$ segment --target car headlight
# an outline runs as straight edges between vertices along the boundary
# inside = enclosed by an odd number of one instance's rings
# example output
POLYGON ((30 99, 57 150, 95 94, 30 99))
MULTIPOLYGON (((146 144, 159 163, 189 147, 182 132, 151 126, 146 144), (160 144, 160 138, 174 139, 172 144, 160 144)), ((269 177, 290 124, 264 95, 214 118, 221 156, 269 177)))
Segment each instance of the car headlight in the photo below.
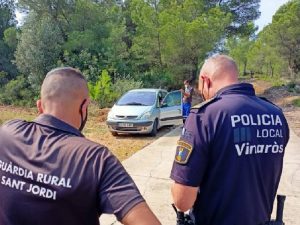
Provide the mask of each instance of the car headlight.
POLYGON ((107 118, 110 119, 114 119, 115 116, 113 112, 111 110, 108 114, 107 118))
POLYGON ((151 115, 151 112, 150 111, 143 113, 140 117, 140 119, 150 119, 151 115))

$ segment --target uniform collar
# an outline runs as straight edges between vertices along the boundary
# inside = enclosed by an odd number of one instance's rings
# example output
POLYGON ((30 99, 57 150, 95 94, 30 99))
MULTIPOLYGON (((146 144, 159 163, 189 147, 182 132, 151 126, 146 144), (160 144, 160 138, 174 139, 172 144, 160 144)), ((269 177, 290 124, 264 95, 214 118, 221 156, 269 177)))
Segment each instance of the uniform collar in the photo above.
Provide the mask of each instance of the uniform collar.
POLYGON ((79 130, 70 125, 63 121, 51 115, 47 114, 42 114, 38 116, 33 122, 59 130, 74 134, 74 135, 84 137, 79 130))
POLYGON ((216 97, 219 97, 223 95, 232 94, 241 94, 255 96, 255 91, 252 84, 246 83, 240 83, 236 84, 230 85, 221 89, 216 93, 216 97))

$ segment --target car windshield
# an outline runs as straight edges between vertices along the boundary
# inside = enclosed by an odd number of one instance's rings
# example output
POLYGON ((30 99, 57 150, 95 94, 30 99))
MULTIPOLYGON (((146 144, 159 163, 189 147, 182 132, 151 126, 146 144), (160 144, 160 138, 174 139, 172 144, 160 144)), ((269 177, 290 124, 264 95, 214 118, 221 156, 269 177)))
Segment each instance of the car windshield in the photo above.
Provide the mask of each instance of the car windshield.
POLYGON ((143 91, 135 92, 137 91, 131 91, 133 92, 128 92, 121 97, 117 103, 117 105, 127 105, 146 106, 150 106, 154 104, 155 104, 156 97, 156 93, 155 92, 143 91))

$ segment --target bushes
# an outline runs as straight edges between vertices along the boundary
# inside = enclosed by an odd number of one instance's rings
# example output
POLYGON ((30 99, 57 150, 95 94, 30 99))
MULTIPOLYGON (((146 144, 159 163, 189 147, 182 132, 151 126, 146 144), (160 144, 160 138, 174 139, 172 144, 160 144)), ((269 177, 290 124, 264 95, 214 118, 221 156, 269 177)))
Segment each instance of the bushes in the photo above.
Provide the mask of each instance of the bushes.
MULTIPOLYGON (((112 81, 107 71, 108 70, 103 70, 101 74, 98 77, 96 83, 89 82, 88 85, 91 98, 95 101, 100 108, 111 107, 118 98, 122 95, 129 90, 143 87, 142 81, 135 81, 132 77, 128 76, 120 77, 116 78, 114 84, 112 81)), ((6 73, 0 71, 0 104, 22 106, 34 106, 37 94, 36 95, 28 80, 23 75, 19 75, 16 79, 9 81, 6 78, 6 73)))
MULTIPOLYGON (((141 76, 139 80, 134 79, 131 75, 119 76, 115 78, 113 83, 111 78, 107 70, 103 70, 97 79, 95 83, 89 82, 88 86, 91 98, 91 99, 95 101, 100 108, 110 107, 125 93, 130 90, 135 89, 143 88, 144 86, 143 80, 145 82, 147 88, 167 88, 172 85, 172 81, 171 77, 167 74, 157 75, 157 74, 153 73, 148 73, 141 76), (157 79, 158 75, 161 78, 157 79)), ((0 72, 0 104, 23 106, 34 106, 37 94, 33 89, 28 80, 25 76, 19 75, 16 79, 9 81, 6 78, 7 74, 0 72)))
POLYGON ((292 102, 294 106, 299 107, 300 107, 300 98, 293 100, 293 102, 292 102))
POLYGON ((132 77, 128 76, 124 76, 124 77, 116 79, 114 85, 113 83, 112 88, 114 91, 115 96, 114 101, 115 101, 125 93, 130 90, 135 89, 142 88, 143 86, 143 82, 141 81, 135 81, 132 77))
POLYGON ((9 82, 8 75, 6 72, 2 71, 0 71, 0 90, 2 88, 9 82))
POLYGON ((90 82, 88 84, 89 89, 91 98, 98 103, 99 107, 102 108, 111 107, 118 98, 126 92, 132 89, 141 88, 143 87, 143 83, 140 81, 135 81, 132 77, 128 76, 125 76, 121 78, 120 77, 115 79, 115 83, 112 83, 111 79, 107 71, 108 70, 103 70, 95 84, 94 84, 90 82))
POLYGON ((98 79, 94 85, 92 82, 89 82, 88 85, 91 98, 99 104, 100 108, 108 107, 111 103, 113 98, 113 92, 111 86, 112 86, 111 79, 106 70, 103 70, 101 74, 99 75, 98 79))
POLYGON ((258 79, 266 81, 271 82, 272 86, 279 87, 279 86, 283 86, 285 83, 285 81, 279 76, 271 76, 264 74, 257 75, 256 73, 255 77, 258 79))
POLYGON ((300 84, 295 82, 291 82, 287 84, 287 87, 289 92, 300 93, 300 84))
POLYGON ((1 93, 0 94, 0 102, 3 104, 15 105, 22 106, 33 106, 34 104, 34 93, 27 79, 23 76, 18 76, 17 78, 8 82, 5 86, 0 89, 1 93))
POLYGON ((150 72, 146 72, 139 75, 136 79, 141 81, 144 85, 142 85, 146 88, 162 88, 167 89, 177 87, 177 86, 182 84, 183 78, 182 81, 179 81, 173 78, 172 75, 166 72, 152 71, 150 72))

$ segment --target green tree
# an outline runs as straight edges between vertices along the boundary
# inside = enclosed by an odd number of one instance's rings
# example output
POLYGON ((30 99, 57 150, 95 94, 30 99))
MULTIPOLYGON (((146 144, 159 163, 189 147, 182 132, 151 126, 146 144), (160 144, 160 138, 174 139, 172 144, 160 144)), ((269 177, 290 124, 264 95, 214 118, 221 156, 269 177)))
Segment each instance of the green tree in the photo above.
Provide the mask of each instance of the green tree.
POLYGON ((112 89, 114 94, 113 98, 114 96, 113 102, 115 101, 125 93, 130 90, 134 89, 138 89, 143 87, 143 82, 134 80, 134 78, 129 76, 124 76, 123 78, 119 77, 116 79, 114 84, 112 84, 112 89))
POLYGON ((19 9, 28 13, 34 13, 36 21, 46 18, 51 21, 59 32, 61 37, 65 40, 67 40, 67 30, 69 29, 71 22, 70 16, 75 9, 75 0, 57 0, 53 1, 53 0, 49 1, 39 0, 18 0, 18 5, 19 9))
POLYGON ((16 55, 16 63, 21 73, 28 75, 31 86, 37 91, 46 73, 50 70, 56 67, 59 56, 61 52, 61 46, 63 39, 60 32, 58 27, 54 24, 50 18, 46 17, 39 21, 36 20, 36 14, 30 14, 23 27, 19 45, 17 46, 16 55))
POLYGON ((181 80, 189 78, 194 78, 196 77, 200 62, 204 60, 210 51, 212 51, 224 34, 223 32, 225 28, 231 21, 231 15, 223 12, 218 7, 205 11, 202 1, 188 0, 180 4, 175 4, 164 11, 161 15, 161 19, 163 25, 161 29, 161 33, 163 46, 162 50, 163 56, 163 61, 166 64, 169 71, 174 74, 175 78, 181 80))
POLYGON ((98 74, 104 69, 108 70, 109 74, 120 74, 126 70, 127 66, 128 50, 123 38, 125 35, 125 26, 121 9, 114 1, 106 1, 96 4, 92 1, 77 1, 75 7, 74 13, 70 16, 71 20, 71 29, 68 33, 68 40, 65 42, 63 47, 68 55, 61 60, 65 64, 75 64, 72 62, 76 61, 78 67, 87 72, 89 78, 93 83, 98 78, 98 74), (78 53, 86 59, 82 62, 78 61, 78 53), (89 60, 93 68, 86 68, 89 60), (83 21, 82 18, 86 18, 83 21))
POLYGON ((270 41, 273 37, 272 32, 270 32, 270 25, 266 27, 259 33, 258 37, 253 44, 254 45, 251 45, 247 55, 248 62, 250 70, 255 72, 256 73, 260 74, 267 75, 270 77, 274 76, 279 77, 284 67, 284 62, 281 57, 278 53, 277 49, 270 45, 270 41))
POLYGON ((259 8, 260 4, 260 0, 244 0, 240 1, 232 0, 205 0, 205 4, 207 9, 212 8, 217 6, 221 8, 221 10, 232 15, 232 22, 227 26, 226 31, 227 36, 236 35, 244 35, 248 36, 254 33, 255 29, 256 29, 253 25, 254 20, 258 19, 260 15, 259 8))
POLYGON ((0 96, 0 102, 3 104, 15 105, 22 106, 33 106, 34 102, 34 97, 33 92, 29 83, 26 77, 25 77, 21 75, 14 79, 12 80, 7 83, 4 87, 0 88, 1 91, 0 96))
POLYGON ((15 51, 15 50, 17 46, 18 41, 17 38, 17 28, 15 27, 11 27, 7 28, 4 32, 4 37, 3 39, 6 45, 7 43, 8 47, 14 51, 15 51))
POLYGON ((97 55, 93 55, 89 52, 87 50, 83 50, 81 51, 77 54, 71 53, 66 50, 65 50, 63 54, 62 60, 58 61, 58 66, 69 66, 80 69, 87 79, 89 81, 92 83, 95 83, 99 77, 100 72, 105 68, 100 62, 99 56, 97 55))
POLYGON ((273 17, 272 23, 270 26, 270 32, 272 36, 270 40, 270 45, 278 50, 283 59, 287 62, 291 78, 295 80, 297 72, 300 72, 300 26, 299 28, 300 20, 300 0, 292 0, 287 3, 280 8, 273 17))
POLYGON ((281 75, 286 76, 287 73, 291 79, 295 79, 300 70, 300 28, 298 24, 300 23, 300 2, 297 0, 292 0, 280 8, 273 17, 272 23, 265 27, 259 34, 253 46, 251 47, 248 55, 249 65, 253 70, 259 73, 267 75, 270 77, 276 76, 277 78, 281 75))
POLYGON ((3 71, 0 71, 0 92, 2 91, 4 87, 9 81, 8 77, 9 78, 7 73, 3 71))
POLYGON ((13 30, 15 30, 16 21, 15 18, 15 4, 13 0, 0 0, 0 72, 3 71, 5 72, 1 75, 6 74, 6 79, 10 80, 11 79, 16 75, 16 68, 12 63, 16 43, 16 39, 13 38, 11 34, 13 30))
POLYGON ((236 37, 229 38, 227 41, 226 45, 229 55, 236 60, 237 64, 239 68, 240 74, 245 75, 247 74, 248 58, 249 51, 253 43, 254 42, 248 38, 250 37, 242 37, 234 36, 236 37))
POLYGON ((135 33, 133 39, 133 44, 131 48, 131 53, 134 59, 134 62, 137 70, 143 72, 148 70, 153 67, 162 68, 163 64, 162 59, 162 47, 160 29, 161 25, 159 19, 159 15, 162 10, 158 0, 149 0, 145 1, 137 0, 130 1, 130 6, 131 18, 136 27, 135 28, 135 33))
POLYGON ((3 71, 7 74, 7 79, 12 79, 16 73, 16 69, 14 65, 11 63, 14 57, 12 48, 11 50, 8 45, 2 40, 0 40, 0 72, 3 71))
POLYGON ((206 10, 204 1, 200 0, 173 1, 169 0, 150 0, 146 1, 138 0, 130 0, 131 18, 135 25, 135 31, 131 50, 138 73, 153 73, 160 74, 164 71, 170 72, 177 81, 196 76, 200 60, 204 59, 209 51, 211 51, 224 35, 223 30, 230 24, 231 20, 230 14, 226 14, 218 7, 206 10))
POLYGON ((4 35, 4 31, 8 28, 10 27, 14 27, 16 25, 15 10, 15 1, 13 0, 0 0, 0 39, 2 39, 4 35))

